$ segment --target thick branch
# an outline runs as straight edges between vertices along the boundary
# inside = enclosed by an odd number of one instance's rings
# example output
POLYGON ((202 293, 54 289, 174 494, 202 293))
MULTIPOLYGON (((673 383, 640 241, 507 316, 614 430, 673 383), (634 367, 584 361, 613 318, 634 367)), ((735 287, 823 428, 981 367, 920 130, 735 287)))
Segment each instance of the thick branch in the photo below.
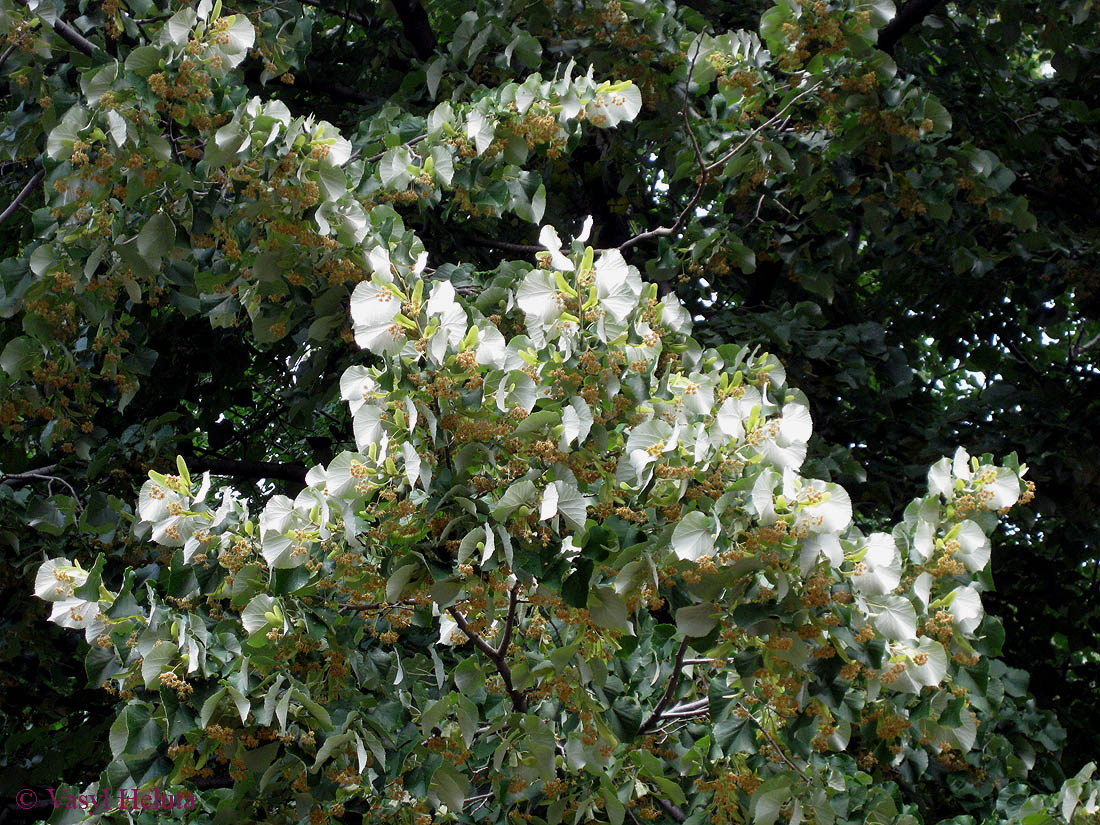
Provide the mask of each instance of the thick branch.
POLYGON ((304 484, 308 468, 303 465, 272 462, 240 461, 212 458, 189 457, 185 460, 189 468, 200 472, 209 471, 215 475, 229 476, 243 478, 282 480, 304 484))
POLYGON ((511 671, 503 654, 492 647, 473 629, 462 614, 455 608, 448 609, 459 628, 493 663, 502 679, 507 693, 512 701, 514 710, 518 712, 526 712, 528 708, 528 703, 525 695, 516 689, 512 681, 511 671))
POLYGON ((897 43, 904 35, 917 26, 938 6, 942 4, 943 0, 912 0, 900 9, 894 18, 879 32, 877 48, 887 53, 892 54, 897 43))
POLYGON ((664 693, 651 714, 642 724, 638 730, 639 735, 646 734, 658 724, 665 709, 674 697, 682 672, 685 655, 689 645, 689 639, 685 637, 681 643, 676 655, 668 684, 664 693))
MULTIPOLYGON (((82 53, 90 57, 94 55, 99 49, 96 45, 87 39, 73 28, 73 27, 59 17, 54 20, 52 25, 53 29, 60 37, 82 53)), ((21 4, 27 7, 27 0, 17 0, 21 4)))
POLYGON ((42 180, 45 174, 44 170, 39 170, 35 174, 25 185, 16 196, 12 202, 0 214, 0 224, 9 218, 42 180))
POLYGON ((426 61, 437 49, 437 40, 426 11, 418 0, 393 0, 393 5, 401 21, 405 36, 413 46, 418 58, 426 61))

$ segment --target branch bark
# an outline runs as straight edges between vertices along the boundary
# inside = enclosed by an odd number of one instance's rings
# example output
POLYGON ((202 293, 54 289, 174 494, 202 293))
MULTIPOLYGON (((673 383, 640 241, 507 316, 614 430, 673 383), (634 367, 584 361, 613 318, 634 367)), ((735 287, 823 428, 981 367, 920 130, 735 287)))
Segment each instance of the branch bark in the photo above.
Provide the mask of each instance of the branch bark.
POLYGON ((426 11, 418 0, 393 0, 393 5, 401 22, 405 36, 413 46, 417 57, 422 60, 426 60, 437 50, 437 40, 426 11))
POLYGON ((452 607, 449 611, 460 629, 485 655, 494 664, 504 683, 505 689, 512 701, 514 711, 525 713, 528 709, 528 704, 526 696, 514 687, 510 668, 507 663, 505 655, 487 643, 470 625, 466 619, 457 609, 452 607))
MULTIPOLYGON (((78 32, 69 24, 59 17, 54 20, 52 27, 59 36, 83 54, 90 57, 101 49, 78 32)), ((28 6, 27 0, 17 0, 22 6, 28 6)))
POLYGON ((208 471, 215 475, 257 479, 262 478, 294 482, 304 484, 308 468, 304 465, 290 463, 242 461, 213 458, 185 457, 188 468, 199 472, 208 471))
POLYGON ((654 728, 659 722, 665 709, 673 698, 681 676, 687 649, 689 645, 689 639, 685 637, 682 641, 676 655, 668 684, 664 693, 651 714, 642 724, 639 728, 638 735, 644 735, 654 728))
POLYGON ((686 818, 682 810, 667 800, 658 797, 656 801, 665 813, 677 823, 683 823, 686 818))
POLYGON ((877 45, 878 49, 892 55, 899 40, 906 34, 921 23, 936 7, 942 4, 943 0, 910 0, 879 33, 877 45))
POLYGON ((332 8, 315 0, 298 0, 301 4, 317 8, 325 13, 340 17, 348 21, 368 29, 372 28, 370 21, 358 15, 332 8))
POLYGON ((507 653, 511 640, 514 628, 518 606, 518 594, 519 582, 517 581, 513 586, 509 595, 509 605, 503 634, 497 650, 498 657, 503 658, 507 653))
POLYGON ((525 244, 480 237, 476 237, 466 238, 466 242, 472 245, 488 248, 500 249, 505 251, 514 252, 522 254, 535 254, 546 250, 540 245, 525 244))
POLYGON ((9 205, 0 214, 0 223, 6 221, 18 208, 34 189, 42 180, 45 174, 44 170, 38 170, 35 174, 24 186, 9 205))
POLYGON ((10 486, 20 486, 24 483, 37 478, 43 475, 51 474, 57 465, 53 464, 19 473, 0 475, 0 484, 7 484, 10 486))

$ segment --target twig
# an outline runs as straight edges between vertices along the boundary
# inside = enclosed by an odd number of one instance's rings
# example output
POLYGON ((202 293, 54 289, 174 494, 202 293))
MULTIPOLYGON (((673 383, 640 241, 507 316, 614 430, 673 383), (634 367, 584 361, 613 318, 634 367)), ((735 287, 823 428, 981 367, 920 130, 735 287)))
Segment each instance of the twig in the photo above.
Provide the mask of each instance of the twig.
POLYGON ((685 637, 681 643, 676 655, 668 684, 664 693, 651 714, 642 724, 639 728, 638 733, 640 735, 647 733, 660 721, 665 708, 673 698, 681 676, 685 655, 689 645, 689 639, 685 637))
POLYGON ((802 91, 793 98, 779 111, 769 119, 752 130, 740 143, 717 160, 706 167, 706 172, 712 172, 726 163, 759 135, 762 131, 780 120, 791 107, 802 98, 818 89, 821 84, 815 84, 802 91))
POLYGON ((29 471, 23 473, 0 476, 0 483, 10 484, 14 482, 41 480, 47 481, 47 489, 50 495, 53 495, 53 484, 57 482, 67 488, 74 501, 78 513, 83 513, 83 505, 74 487, 68 481, 61 477, 38 471, 29 471))
POLYGON ((500 249, 508 251, 526 254, 534 254, 544 251, 544 247, 537 245, 516 243, 486 238, 476 237, 467 239, 467 243, 477 246, 500 249))
POLYGON ((487 643, 470 625, 462 614, 456 608, 452 607, 448 609, 459 628, 492 662, 503 680, 506 691, 512 700, 514 710, 518 712, 525 712, 529 709, 526 696, 515 688, 512 679, 511 672, 504 655, 487 643))
POLYGON ((809 782, 809 778, 803 771, 787 754, 767 729, 762 724, 749 709, 745 707, 743 703, 736 701, 737 705, 765 736, 781 757, 804 781, 809 782))
POLYGON ((672 227, 663 227, 637 235, 620 245, 619 250, 623 251, 651 237, 671 236, 683 225, 691 211, 695 208, 709 179, 706 163, 691 125, 688 113, 690 108, 689 93, 692 73, 702 44, 702 34, 696 42, 696 49, 690 61, 685 80, 684 103, 681 113, 685 129, 689 135, 693 150, 700 170, 697 188, 692 198, 680 214, 672 227))
MULTIPOLYGON (((91 57, 101 49, 79 33, 69 24, 58 16, 52 24, 52 28, 60 37, 86 56, 91 57)), ((20 4, 29 7, 27 0, 15 0, 20 4)))
POLYGON ((297 0, 303 5, 307 5, 318 9, 328 14, 341 17, 346 21, 354 23, 368 29, 372 28, 371 22, 363 17, 347 12, 334 9, 314 0, 297 0))
POLYGON ((1084 331, 1083 325, 1078 331, 1074 341, 1069 348, 1069 357, 1073 359, 1093 348, 1098 343, 1100 343, 1100 332, 1083 345, 1079 343, 1084 331))
MULTIPOLYGON (((410 148, 426 139, 429 135, 423 134, 408 141, 402 146, 405 148, 410 148)), ((375 163, 381 160, 389 150, 387 150, 372 156, 366 159, 365 162, 370 163, 375 163)), ((355 160, 355 156, 353 153, 351 160, 355 160)))
POLYGON ((3 53, 0 57, 0 68, 2 68, 4 64, 11 55, 15 50, 15 45, 13 44, 8 47, 3 53))
POLYGON ((9 218, 42 180, 45 174, 44 170, 38 170, 35 174, 25 185, 16 196, 12 202, 8 205, 0 215, 0 224, 9 218))

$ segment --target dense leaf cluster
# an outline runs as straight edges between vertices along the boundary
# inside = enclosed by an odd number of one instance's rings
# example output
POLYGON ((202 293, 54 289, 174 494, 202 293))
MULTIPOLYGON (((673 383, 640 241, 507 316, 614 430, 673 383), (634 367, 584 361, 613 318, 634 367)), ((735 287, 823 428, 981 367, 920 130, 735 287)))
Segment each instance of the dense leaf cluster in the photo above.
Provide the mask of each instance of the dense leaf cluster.
POLYGON ((1095 671, 1094 439, 1081 424, 1094 408, 1095 232, 1053 187, 1088 205, 1097 152, 1089 4, 971 4, 824 2, 729 9, 724 3, 395 2, 369 11, 287 2, 261 5, 25 2, 0 2, 0 76, 10 90, 0 131, 5 259, 0 265, 0 502, 12 594, 6 685, 24 696, 3 717, 12 786, 196 787, 205 816, 268 820, 618 822, 933 821, 958 815, 1035 825, 1096 815, 1089 769, 1063 783, 1085 761, 1095 671), (1066 697, 1072 750, 1062 765, 1063 728, 1027 694, 1027 674, 998 660, 1005 633, 982 604, 994 604, 1010 626, 1009 660, 1040 668, 1043 697, 1066 697), (1041 486, 1031 507, 1003 515, 1006 562, 989 559, 997 512, 1033 495, 1016 460, 970 459, 958 443, 1001 454, 1022 448, 1041 486), (46 615, 91 642, 85 675, 70 635, 41 634, 46 615), (1051 581, 1022 574, 1037 556, 1058 567, 1051 581), (80 732, 55 747, 49 727, 80 732), (242 481, 217 493, 210 474, 242 481))

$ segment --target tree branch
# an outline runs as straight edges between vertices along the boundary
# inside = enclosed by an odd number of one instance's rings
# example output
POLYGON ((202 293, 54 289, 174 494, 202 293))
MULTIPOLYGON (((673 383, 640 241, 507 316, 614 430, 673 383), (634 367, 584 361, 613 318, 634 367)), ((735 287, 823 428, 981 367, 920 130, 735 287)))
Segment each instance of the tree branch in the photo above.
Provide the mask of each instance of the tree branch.
MULTIPOLYGON (((52 27, 59 36, 83 54, 90 57, 101 49, 78 32, 69 24, 59 17, 54 20, 52 27)), ((16 0, 20 4, 29 8, 27 0, 16 0)))
POLYGON ((790 758, 771 734, 754 715, 738 700, 737 705, 766 737, 769 742, 776 750, 780 756, 804 781, 809 782, 809 778, 799 766, 790 758))
POLYGON ((502 678, 506 691, 513 702, 513 709, 518 712, 527 712, 528 704, 526 696, 515 688, 511 676, 511 671, 503 654, 499 652, 486 642, 470 625, 465 617, 454 607, 448 609, 459 628, 493 663, 502 678))
POLYGON ((7 484, 11 486, 21 486, 22 482, 31 480, 45 474, 50 474, 56 468, 57 464, 52 464, 20 473, 8 474, 0 474, 0 484, 7 484))
POLYGON ((676 655, 668 684, 664 693, 651 714, 642 724, 639 728, 638 733, 640 735, 647 733, 659 722, 665 709, 675 694, 681 675, 686 652, 689 645, 689 640, 686 636, 682 641, 676 655))
POLYGON ((343 11, 331 8, 315 0, 298 0, 299 3, 316 8, 325 13, 340 17, 347 21, 351 22, 368 29, 372 28, 371 21, 358 15, 343 11))
POLYGON ((304 484, 308 468, 304 465, 274 462, 240 461, 215 458, 184 457, 188 467, 200 472, 209 471, 215 475, 257 479, 262 478, 295 482, 304 484))
POLYGON ((546 250, 540 245, 525 244, 478 237, 472 237, 465 240, 471 245, 497 249, 524 254, 534 254, 546 250))
POLYGON ((0 483, 15 487, 25 485, 37 480, 46 481, 48 485, 47 490, 49 494, 53 496, 53 483, 58 483, 66 487, 73 499, 78 513, 83 513, 83 505, 77 492, 70 482, 63 478, 50 473, 57 465, 50 465, 46 467, 15 474, 7 474, 0 476, 0 483))
POLYGON ((699 169, 698 185, 693 196, 687 205, 681 212, 672 227, 660 227, 649 232, 641 233, 629 239, 619 246, 620 252, 652 237, 672 236, 685 223, 687 218, 699 201, 710 176, 705 161, 691 125, 688 113, 690 109, 689 93, 692 73, 701 47, 702 35, 696 42, 696 49, 690 61, 685 81, 684 102, 681 113, 685 129, 689 136, 699 169))
POLYGON ((681 229, 696 206, 701 197, 703 189, 711 174, 726 163, 752 141, 765 129, 783 119, 789 109, 798 101, 819 88, 820 83, 809 87, 796 95, 774 115, 751 131, 740 143, 715 161, 701 167, 699 185, 693 198, 681 212, 676 221, 671 227, 662 226, 639 234, 629 239, 618 247, 621 252, 646 240, 658 237, 670 237, 681 229))
POLYGON ((682 810, 667 800, 658 797, 656 800, 659 806, 665 813, 677 823, 683 823, 686 818, 682 810))
POLYGON ((29 180, 15 197, 13 201, 0 214, 0 224, 9 218, 42 180, 45 174, 44 170, 38 170, 33 177, 29 180))
POLYGON ((509 605, 504 630, 501 641, 497 649, 497 653, 498 657, 503 658, 507 654, 514 628, 518 605, 518 593, 519 583, 517 580, 511 589, 509 596, 509 605))
POLYGON ((9 45, 7 49, 0 56, 0 67, 1 69, 7 60, 15 50, 15 44, 9 45))
POLYGON ((400 19, 406 39, 411 43, 418 58, 425 61, 437 50, 437 40, 426 11, 418 0, 392 0, 393 5, 400 19))
POLYGON ((884 28, 879 31, 877 46, 879 50, 892 54, 897 43, 903 36, 922 22, 944 0, 912 0, 900 9, 895 16, 884 28))

